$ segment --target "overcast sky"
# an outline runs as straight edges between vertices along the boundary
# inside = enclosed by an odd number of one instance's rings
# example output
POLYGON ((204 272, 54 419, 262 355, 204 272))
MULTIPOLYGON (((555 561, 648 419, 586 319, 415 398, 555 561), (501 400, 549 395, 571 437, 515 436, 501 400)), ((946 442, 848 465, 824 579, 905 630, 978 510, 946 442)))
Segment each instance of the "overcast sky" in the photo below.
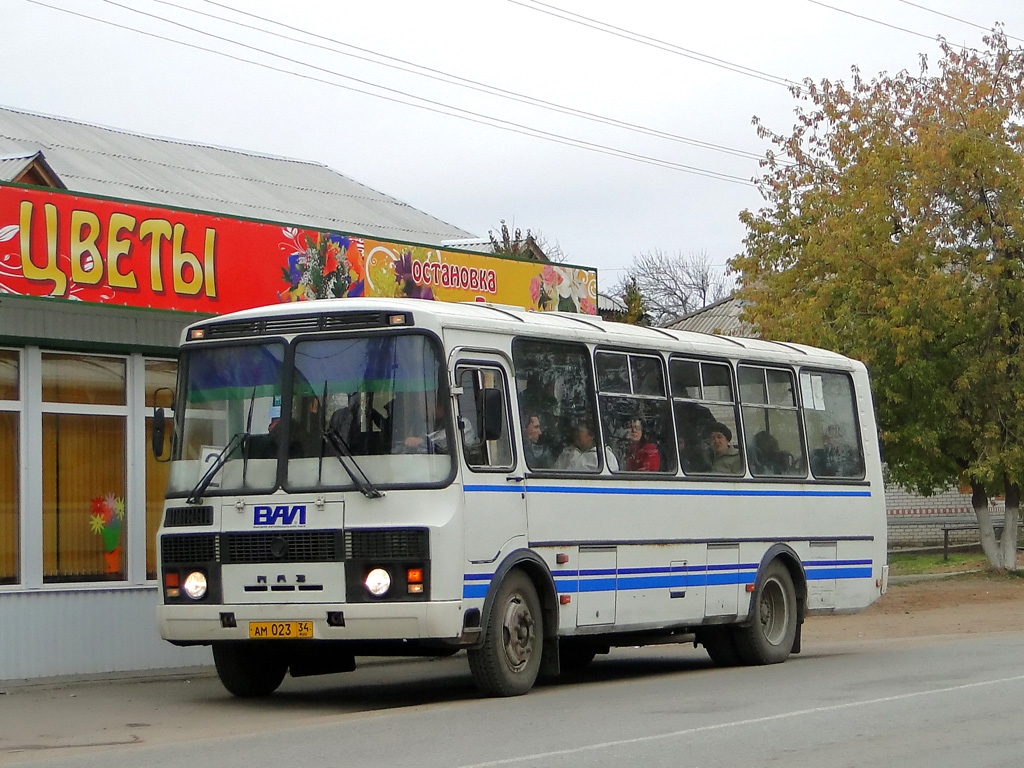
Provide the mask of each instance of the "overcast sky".
POLYGON ((751 182, 766 147, 750 123, 755 114, 773 129, 789 130, 795 104, 783 81, 845 79, 856 64, 866 76, 905 69, 917 72, 920 53, 938 60, 937 34, 956 44, 979 46, 985 29, 1000 20, 1016 45, 1024 44, 1024 3, 1019 0, 721 0, 697 3, 686 0, 431 0, 277 0, 0 0, 0 105, 126 130, 325 163, 346 175, 482 237, 503 218, 559 244, 571 262, 598 267, 601 290, 610 290, 637 253, 658 249, 689 254, 703 252, 720 267, 743 247, 738 212, 762 204, 751 182), (630 129, 482 92, 484 86, 639 127, 630 129), (586 142, 599 152, 528 135, 542 132, 567 142, 586 142), (475 90, 440 81, 442 73, 474 83, 475 90))

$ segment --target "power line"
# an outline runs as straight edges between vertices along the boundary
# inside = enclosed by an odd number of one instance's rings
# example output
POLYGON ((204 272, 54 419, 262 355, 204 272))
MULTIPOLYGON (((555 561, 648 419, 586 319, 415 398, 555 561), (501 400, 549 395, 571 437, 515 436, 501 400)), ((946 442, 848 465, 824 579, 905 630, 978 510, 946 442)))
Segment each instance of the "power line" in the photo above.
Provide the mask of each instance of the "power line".
POLYGON ((747 159, 762 159, 764 155, 756 153, 671 133, 552 102, 470 79, 340 41, 211 0, 202 0, 208 4, 251 18, 339 46, 361 52, 350 53, 334 47, 312 43, 277 32, 205 12, 165 0, 154 0, 154 2, 293 42, 299 43, 337 54, 479 92, 639 133, 682 143, 701 148, 733 155, 747 159), (370 57, 377 57, 386 61, 380 61, 370 57))
MULTIPOLYGON (((903 32, 935 42, 941 36, 937 35, 930 35, 876 19, 841 8, 827 4, 818 0, 807 0, 811 3, 833 11, 841 13, 895 30, 903 32)), ((947 42, 948 45, 967 51, 976 51, 976 49, 966 46, 959 45, 947 42)))
POLYGON ((658 49, 771 83, 802 92, 803 88, 801 84, 791 80, 682 47, 663 40, 638 33, 537 0, 508 0, 510 3, 586 27, 658 49))
POLYGON ((159 20, 208 37, 262 53, 288 62, 422 102, 418 104, 395 97, 336 82, 312 75, 291 70, 177 39, 45 3, 40 0, 25 0, 26 2, 138 34, 209 53, 233 60, 403 105, 519 134, 641 163, 748 186, 752 185, 752 179, 671 161, 547 131, 465 109, 376 84, 278 54, 270 52, 152 14, 134 9, 111 0, 100 1, 125 10, 159 20))
MULTIPOLYGON (((908 0, 897 0, 899 2, 951 20, 989 32, 995 31, 993 29, 937 10, 925 6, 908 0)), ((1024 41, 1024 38, 1017 37, 1008 33, 1004 33, 1007 38, 1022 41, 1024 41)))

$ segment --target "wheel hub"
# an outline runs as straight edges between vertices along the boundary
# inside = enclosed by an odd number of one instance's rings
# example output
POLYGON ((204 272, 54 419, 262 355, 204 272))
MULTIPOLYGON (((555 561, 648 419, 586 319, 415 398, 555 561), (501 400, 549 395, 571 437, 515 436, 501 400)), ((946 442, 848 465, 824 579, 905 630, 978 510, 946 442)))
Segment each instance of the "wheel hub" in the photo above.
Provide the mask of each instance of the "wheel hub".
POLYGON ((515 596, 506 604, 503 620, 503 646, 508 665, 515 671, 519 671, 526 666, 533 651, 534 633, 534 621, 529 609, 519 596, 515 596))
POLYGON ((780 584, 772 578, 763 585, 761 593, 759 614, 763 635, 768 642, 774 645, 778 645, 785 635, 787 610, 785 593, 780 584))

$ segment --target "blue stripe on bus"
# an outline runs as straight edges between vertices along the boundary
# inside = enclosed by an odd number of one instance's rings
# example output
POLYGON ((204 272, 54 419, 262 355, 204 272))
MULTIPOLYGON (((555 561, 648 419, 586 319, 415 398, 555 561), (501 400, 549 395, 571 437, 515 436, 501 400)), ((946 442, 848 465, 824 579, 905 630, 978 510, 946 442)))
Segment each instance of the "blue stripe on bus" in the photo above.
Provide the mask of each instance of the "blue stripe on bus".
POLYGON ((788 489, 767 490, 747 489, 681 488, 638 488, 590 486, 542 486, 496 485, 465 485, 464 490, 469 493, 501 493, 505 492, 522 493, 617 495, 668 496, 753 497, 803 497, 828 498, 870 497, 873 493, 869 490, 847 491, 823 491, 788 489))
MULTIPOLYGON (((575 571, 561 571, 553 573, 558 594, 589 592, 616 591, 667 588, 682 588, 751 583, 756 574, 757 564, 734 565, 697 565, 678 568, 661 567, 575 571)), ((807 581, 872 578, 872 560, 837 560, 804 563, 807 581)), ((464 581, 489 582, 464 584, 463 599, 484 598, 494 573, 481 574, 465 574, 464 581)))
POLYGON ((871 578, 873 569, 869 568, 823 568, 807 569, 807 578, 809 581, 813 580, 861 578, 871 578))
POLYGON ((873 561, 869 559, 861 559, 859 560, 804 560, 803 563, 805 569, 827 566, 850 565, 872 565, 873 561))

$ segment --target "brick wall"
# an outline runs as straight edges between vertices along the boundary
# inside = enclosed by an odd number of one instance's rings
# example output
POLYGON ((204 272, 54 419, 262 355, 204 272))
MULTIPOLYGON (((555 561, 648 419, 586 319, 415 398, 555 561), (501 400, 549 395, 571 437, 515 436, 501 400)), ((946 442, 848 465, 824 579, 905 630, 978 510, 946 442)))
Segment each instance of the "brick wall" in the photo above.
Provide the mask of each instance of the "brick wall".
MULTIPOLYGON (((920 496, 895 486, 887 486, 885 490, 889 541, 888 546, 890 550, 919 547, 942 546, 945 527, 977 525, 977 519, 973 508, 970 494, 962 494, 955 488, 927 497, 920 496)), ((979 542, 979 531, 975 529, 950 530, 949 544, 970 544, 979 542)), ((1001 525, 1004 509, 1003 500, 989 500, 994 522, 1001 525)))

